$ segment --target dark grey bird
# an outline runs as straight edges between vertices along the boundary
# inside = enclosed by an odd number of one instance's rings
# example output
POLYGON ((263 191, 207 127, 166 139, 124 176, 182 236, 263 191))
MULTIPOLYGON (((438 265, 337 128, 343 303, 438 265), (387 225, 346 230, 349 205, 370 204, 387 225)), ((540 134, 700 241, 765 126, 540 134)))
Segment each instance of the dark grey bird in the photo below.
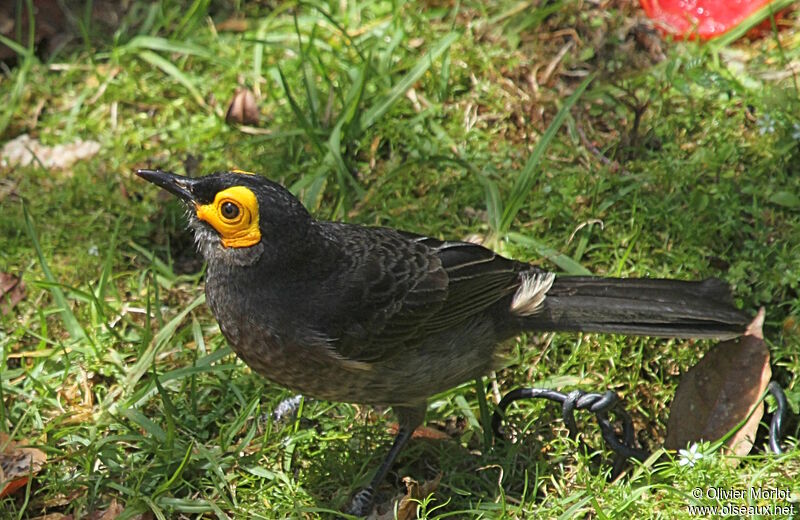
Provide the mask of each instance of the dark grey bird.
POLYGON ((349 511, 365 515, 371 507, 374 492, 417 426, 424 421, 428 397, 488 373, 502 364, 505 340, 525 331, 584 331, 667 337, 722 338, 742 335, 750 317, 732 305, 728 285, 714 278, 699 282, 658 279, 624 279, 558 275, 501 256, 477 244, 437 239, 393 229, 316 220, 286 188, 257 175, 226 171, 195 179, 157 170, 139 170, 136 174, 181 198, 188 206, 189 221, 199 249, 208 264, 205 289, 209 305, 233 351, 256 372, 277 383, 308 396, 326 400, 392 406, 399 422, 399 431, 388 454, 368 487, 355 495, 349 511))

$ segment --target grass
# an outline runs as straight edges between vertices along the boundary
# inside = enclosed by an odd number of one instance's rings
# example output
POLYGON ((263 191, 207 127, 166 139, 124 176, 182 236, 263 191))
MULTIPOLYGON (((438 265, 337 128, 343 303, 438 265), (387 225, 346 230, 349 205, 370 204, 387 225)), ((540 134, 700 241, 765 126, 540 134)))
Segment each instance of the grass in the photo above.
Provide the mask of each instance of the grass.
MULTIPOLYGON (((80 37, 49 58, 20 46, 18 64, 0 77, 2 139, 28 132, 49 144, 92 138, 103 145, 100 154, 65 171, 46 171, 38 165, 3 169, 3 178, 14 188, 2 201, 0 271, 23 274, 28 297, 0 321, 2 429, 47 451, 49 463, 22 493, 0 500, 2 518, 32 518, 53 512, 81 517, 107 509, 113 499, 125 506, 124 519, 149 511, 157 518, 323 518, 342 507, 353 489, 365 483, 388 447, 390 412, 306 399, 296 420, 274 424, 268 414, 291 393, 256 376, 232 355, 203 301, 202 272, 178 206, 132 176, 137 167, 158 166, 196 174, 234 166, 257 171, 292 188, 318 217, 392 226, 442 237, 481 235, 506 254, 558 271, 690 279, 716 275, 729 281, 742 308, 767 307, 767 336, 775 378, 783 384, 795 414, 800 408, 800 296, 800 122, 796 68, 800 55, 796 13, 784 18, 791 27, 757 41, 718 46, 663 42, 661 62, 629 32, 632 11, 563 0, 541 8, 511 1, 493 3, 285 2, 273 8, 241 2, 220 5, 196 2, 134 2, 110 30, 84 12, 76 16, 80 37), (263 119, 259 132, 225 125, 226 104, 240 83, 256 91, 263 119), (215 28, 234 14, 248 23, 243 33, 215 28)), ((514 421, 524 432, 522 443, 485 446, 475 385, 469 383, 431 399, 429 424, 461 418, 467 423, 453 441, 414 441, 401 456, 385 492, 401 489, 400 476, 424 480, 443 474, 440 487, 421 509, 424 518, 689 517, 689 504, 725 504, 724 500, 692 499, 693 488, 791 488, 797 508, 798 480, 797 422, 790 423, 786 455, 765 454, 763 441, 735 468, 711 452, 693 467, 679 466, 675 453, 653 458, 614 483, 607 482, 606 452, 585 454, 566 438, 557 410, 539 402, 515 408, 514 421)), ((699 360, 709 343, 593 335, 521 336, 512 349, 512 364, 483 383, 506 390, 525 385, 615 390, 623 397, 648 448, 659 447, 679 374, 699 360)), ((593 420, 582 416, 583 432, 595 449, 603 447, 593 420)))

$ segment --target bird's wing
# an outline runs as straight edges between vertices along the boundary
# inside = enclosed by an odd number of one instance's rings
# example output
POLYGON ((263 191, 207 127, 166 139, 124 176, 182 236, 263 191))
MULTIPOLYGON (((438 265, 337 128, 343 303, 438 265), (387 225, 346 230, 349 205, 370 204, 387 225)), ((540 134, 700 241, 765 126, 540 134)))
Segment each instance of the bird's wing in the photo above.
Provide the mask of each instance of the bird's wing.
POLYGON ((421 326, 426 333, 434 333, 456 325, 467 318, 484 310, 502 298, 516 291, 520 284, 519 271, 531 269, 527 265, 507 259, 488 249, 474 243, 455 241, 442 241, 428 237, 408 235, 415 243, 425 245, 439 260, 448 277, 447 296, 444 305, 421 326))
POLYGON ((457 325, 515 291, 520 284, 518 274, 526 266, 502 257, 479 245, 462 242, 448 242, 383 228, 343 228, 337 235, 348 252, 347 267, 337 280, 340 306, 332 326, 333 348, 344 358, 367 362, 382 358, 414 338, 438 332, 457 325))

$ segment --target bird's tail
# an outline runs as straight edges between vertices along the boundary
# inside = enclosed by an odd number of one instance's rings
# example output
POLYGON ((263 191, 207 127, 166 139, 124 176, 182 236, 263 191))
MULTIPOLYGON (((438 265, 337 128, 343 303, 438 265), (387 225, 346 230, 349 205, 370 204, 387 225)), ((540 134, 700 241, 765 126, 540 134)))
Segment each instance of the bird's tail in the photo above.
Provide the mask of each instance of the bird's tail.
POLYGON ((729 285, 718 279, 710 279, 700 282, 694 282, 660 279, 628 279, 570 276, 556 277, 546 295, 541 309, 532 316, 523 318, 523 326, 526 330, 599 332, 664 337, 707 338, 729 338, 741 335, 752 317, 733 306, 729 285))

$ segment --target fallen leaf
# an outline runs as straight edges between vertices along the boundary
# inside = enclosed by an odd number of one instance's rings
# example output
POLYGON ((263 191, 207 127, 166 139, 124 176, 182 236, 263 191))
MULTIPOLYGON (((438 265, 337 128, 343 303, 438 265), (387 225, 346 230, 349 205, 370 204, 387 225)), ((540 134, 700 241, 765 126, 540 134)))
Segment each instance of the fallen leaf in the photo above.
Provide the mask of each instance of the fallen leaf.
POLYGON ((44 515, 35 517, 29 520, 73 520, 73 515, 67 515, 60 513, 52 513, 44 515))
MULTIPOLYGON (((724 436, 752 413, 749 419, 726 443, 730 453, 739 456, 747 455, 752 448, 758 426, 764 412, 764 405, 759 401, 772 377, 769 362, 769 353, 763 340, 764 309, 762 308, 742 337, 717 344, 693 367, 683 375, 670 408, 665 447, 672 450, 684 449, 688 444, 703 441, 716 441, 724 436)), ((739 463, 737 458, 731 458, 733 464, 739 463)))
POLYGON ((10 495, 27 484, 29 476, 34 475, 40 471, 46 460, 45 453, 35 448, 24 447, 29 443, 22 441, 12 441, 7 434, 0 432, 0 470, 0 498, 10 495))
POLYGON ((115 500, 117 499, 112 499, 108 509, 101 511, 94 511, 90 513, 86 516, 85 520, 114 520, 121 515, 125 508, 115 500))
POLYGON ((25 286, 21 279, 7 273, 0 272, 0 314, 5 315, 11 311, 15 305, 24 299, 25 295, 25 286))
POLYGON ((225 117, 226 123, 230 125, 237 124, 254 125, 258 123, 259 119, 259 111, 256 102, 255 95, 248 88, 239 88, 235 93, 230 103, 225 117))
POLYGON ((403 480, 406 486, 406 490, 405 494, 399 494, 387 502, 376 507, 367 519, 370 520, 413 520, 417 518, 417 510, 419 505, 419 501, 423 500, 437 490, 442 474, 439 474, 434 480, 425 482, 421 485, 409 477, 404 477, 403 480))
POLYGON ((797 320, 794 316, 787 316, 783 322, 782 326, 784 334, 789 335, 795 335, 800 334, 800 325, 797 320))
POLYGON ((248 23, 246 19, 236 17, 232 17, 227 19, 220 23, 215 26, 218 32, 222 32, 226 31, 233 32, 245 32, 248 28, 248 23))
POLYGON ((75 500, 86 494, 87 490, 86 486, 80 486, 66 494, 59 493, 44 499, 40 502, 43 509, 50 509, 59 508, 68 505, 75 500))
MULTIPOLYGON (((440 429, 422 425, 416 428, 412 435, 412 439, 444 440, 450 440, 452 437, 440 429)), ((397 435, 400 426, 396 423, 390 423, 388 427, 389 433, 392 435, 397 435)))
POLYGON ((100 149, 100 142, 77 140, 70 143, 51 146, 44 145, 36 139, 32 139, 28 134, 23 134, 4 144, 0 152, 0 166, 7 167, 31 165, 34 161, 47 169, 66 169, 81 160, 85 160, 97 154, 100 149))

